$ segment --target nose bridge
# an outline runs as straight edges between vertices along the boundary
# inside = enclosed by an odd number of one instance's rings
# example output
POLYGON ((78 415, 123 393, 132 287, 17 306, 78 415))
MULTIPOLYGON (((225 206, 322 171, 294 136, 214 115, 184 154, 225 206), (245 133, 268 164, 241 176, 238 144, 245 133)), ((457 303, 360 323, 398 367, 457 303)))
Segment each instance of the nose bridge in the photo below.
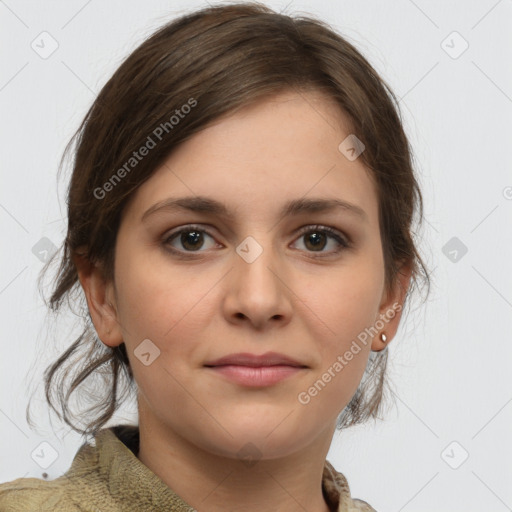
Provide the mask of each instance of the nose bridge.
POLYGON ((238 317, 240 313, 256 324, 262 324, 271 318, 289 316, 290 305, 285 286, 283 286, 281 274, 285 271, 280 266, 281 259, 272 242, 272 233, 262 231, 257 234, 248 236, 236 247, 234 257, 234 268, 230 275, 230 281, 227 291, 227 304, 229 304, 229 313, 238 317))
POLYGON ((236 248, 236 252, 237 256, 235 264, 237 268, 237 277, 243 280, 248 280, 253 284, 268 284, 266 281, 275 279, 274 273, 269 269, 275 269, 278 263, 272 241, 272 232, 262 233, 253 236, 249 234, 236 248))

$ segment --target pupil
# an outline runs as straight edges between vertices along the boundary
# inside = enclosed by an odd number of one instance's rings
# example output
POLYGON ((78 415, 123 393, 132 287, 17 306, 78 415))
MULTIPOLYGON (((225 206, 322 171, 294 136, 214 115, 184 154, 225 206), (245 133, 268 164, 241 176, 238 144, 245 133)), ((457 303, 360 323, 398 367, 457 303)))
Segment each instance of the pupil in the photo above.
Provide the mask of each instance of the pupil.
POLYGON ((202 235, 200 232, 194 231, 189 231, 191 232, 182 233, 181 240, 184 247, 194 249, 200 248, 196 246, 193 245, 197 243, 200 238, 201 240, 202 235), (192 243, 192 247, 187 247, 190 241, 191 245, 192 243))
POLYGON ((311 234, 307 236, 307 242, 311 242, 312 240, 312 244, 313 248, 323 247, 322 241, 323 243, 324 239, 323 241, 324 234, 320 233, 311 233, 311 234))

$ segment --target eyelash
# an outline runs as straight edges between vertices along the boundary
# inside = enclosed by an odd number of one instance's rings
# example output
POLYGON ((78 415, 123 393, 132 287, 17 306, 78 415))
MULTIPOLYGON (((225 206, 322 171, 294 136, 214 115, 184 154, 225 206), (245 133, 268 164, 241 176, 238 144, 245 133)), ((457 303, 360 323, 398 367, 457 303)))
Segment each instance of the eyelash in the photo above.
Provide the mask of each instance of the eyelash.
MULTIPOLYGON (((321 225, 313 225, 309 226, 305 226, 299 230, 297 238, 298 239, 305 234, 315 232, 322 233, 327 235, 338 243, 338 248, 330 253, 307 251, 315 257, 320 258, 329 256, 336 254, 352 247, 352 243, 347 238, 342 236, 338 231, 330 227, 321 225)), ((175 254, 184 258, 192 256, 193 257, 204 251, 185 251, 176 249, 168 244, 181 234, 193 231, 197 231, 206 234, 212 238, 216 238, 213 235, 199 225, 192 224, 183 227, 176 231, 165 236, 163 242, 166 247, 166 249, 175 254)))

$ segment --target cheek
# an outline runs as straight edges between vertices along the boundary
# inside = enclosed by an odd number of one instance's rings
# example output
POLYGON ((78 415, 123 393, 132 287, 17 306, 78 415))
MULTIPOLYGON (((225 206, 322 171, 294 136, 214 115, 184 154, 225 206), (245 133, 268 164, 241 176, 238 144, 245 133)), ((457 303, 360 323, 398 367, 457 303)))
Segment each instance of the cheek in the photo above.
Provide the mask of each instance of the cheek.
POLYGON ((309 339, 315 340, 315 349, 319 355, 320 367, 301 389, 304 400, 297 399, 299 403, 315 415, 328 415, 340 407, 339 413, 356 391, 365 369, 371 347, 371 340, 364 331, 372 326, 378 317, 378 310, 381 299, 384 275, 377 253, 352 260, 325 274, 318 273, 315 278, 305 280, 304 276, 296 275, 294 290, 301 299, 295 302, 295 312, 305 324, 309 339))
POLYGON ((127 336, 134 342, 138 339, 153 338, 158 345, 165 345, 164 341, 170 337, 175 338, 184 325, 190 328, 196 321, 201 300, 216 281, 215 277, 206 272, 199 278, 198 273, 199 267, 194 265, 177 265, 167 261, 165 253, 153 247, 147 251, 131 251, 127 241, 118 251, 120 257, 116 264, 116 276, 118 293, 120 301, 120 312, 127 336))
POLYGON ((375 264, 371 265, 362 261, 352 265, 342 266, 321 278, 303 284, 300 296, 305 298, 304 303, 316 314, 311 317, 316 318, 317 330, 316 335, 321 337, 324 341, 324 348, 329 352, 335 350, 342 350, 347 343, 350 345, 351 340, 357 338, 357 335, 373 324, 378 316, 378 312, 383 286, 383 270, 375 264))
MULTIPOLYGON (((130 254, 130 258, 119 259, 116 273, 120 316, 123 329, 123 335, 135 380, 139 390, 156 415, 163 412, 170 417, 180 417, 184 412, 196 407, 186 390, 194 388, 195 373, 190 371, 190 366, 199 357, 198 350, 201 346, 202 330, 209 324, 205 319, 208 297, 207 292, 218 281, 218 277, 205 275, 200 279, 193 267, 166 265, 164 259, 160 257, 158 261, 131 253, 125 249, 124 254, 130 254), (137 356, 140 343, 148 338, 159 350, 158 356, 147 367, 137 356)), ((156 349, 149 345, 151 351, 156 349)), ((194 409, 196 416, 198 411, 194 409)))
POLYGON ((215 310, 214 293, 222 272, 204 270, 199 276, 199 266, 166 264, 165 257, 149 259, 125 252, 132 255, 119 263, 118 286, 123 333, 134 376, 139 388, 154 410, 167 410, 169 414, 180 416, 185 411, 195 407, 185 390, 195 388, 196 372, 193 368, 201 365, 204 354, 204 341, 211 330, 211 318, 215 310), (148 338, 159 350, 158 356, 149 366, 145 366, 137 356, 141 342, 148 338))

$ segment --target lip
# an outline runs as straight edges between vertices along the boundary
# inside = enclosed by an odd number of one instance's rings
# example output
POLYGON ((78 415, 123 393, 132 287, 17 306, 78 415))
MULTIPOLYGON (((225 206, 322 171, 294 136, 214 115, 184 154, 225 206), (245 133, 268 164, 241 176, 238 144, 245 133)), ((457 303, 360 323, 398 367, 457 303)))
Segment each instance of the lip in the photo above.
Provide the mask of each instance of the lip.
POLYGON ((211 367, 216 367, 230 365, 259 368, 263 367, 282 366, 301 368, 306 368, 307 366, 286 355, 275 352, 266 352, 266 353, 259 355, 248 353, 236 353, 228 355, 212 361, 207 362, 204 366, 211 367))
POLYGON ((258 367, 237 365, 221 365, 219 366, 207 367, 207 369, 241 385, 249 387, 264 387, 273 385, 302 371, 305 367, 282 365, 262 366, 258 367))

